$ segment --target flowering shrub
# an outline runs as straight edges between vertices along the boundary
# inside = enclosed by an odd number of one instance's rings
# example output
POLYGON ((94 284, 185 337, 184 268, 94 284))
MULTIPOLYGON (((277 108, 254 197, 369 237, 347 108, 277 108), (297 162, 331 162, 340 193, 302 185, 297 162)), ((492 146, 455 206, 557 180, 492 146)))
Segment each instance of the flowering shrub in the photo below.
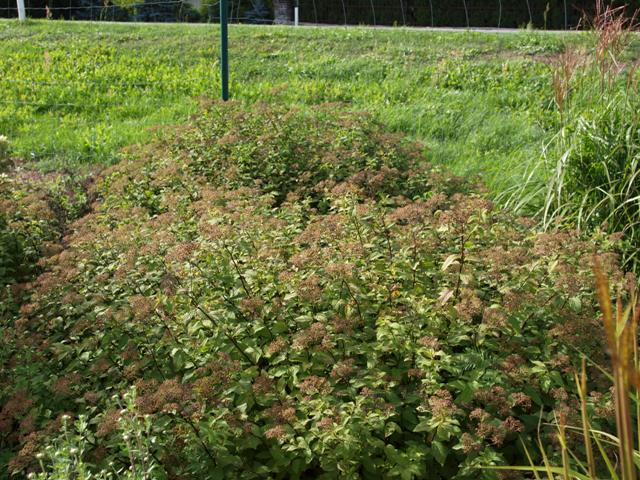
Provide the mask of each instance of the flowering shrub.
POLYGON ((4 169, 7 162, 8 162, 10 149, 9 142, 6 136, 0 134, 0 169, 4 169))
MULTIPOLYGON (((620 288, 629 280, 618 270, 613 238, 584 239, 572 232, 532 233, 530 221, 495 210, 470 183, 435 170, 424 162, 419 148, 383 132, 371 119, 326 105, 307 112, 260 106, 252 112, 235 103, 210 105, 193 123, 154 145, 129 151, 125 161, 105 172, 96 186, 92 212, 74 223, 64 238, 65 250, 44 260, 46 271, 34 282, 32 296, 5 330, 0 359, 8 376, 1 384, 0 444, 16 451, 9 468, 16 473, 39 469, 35 455, 60 430, 61 415, 88 417, 85 463, 98 471, 111 465, 134 465, 120 431, 124 413, 111 398, 135 387, 135 410, 144 417, 155 478, 426 478, 488 478, 478 465, 526 462, 514 439, 535 433, 540 409, 551 418, 554 409, 579 416, 579 408, 571 402, 576 351, 588 352, 596 361, 602 352, 596 306, 592 298, 590 258, 596 252, 620 288)), ((595 371, 590 401, 594 409, 606 410, 611 396, 595 371)))
POLYGON ((86 200, 86 196, 81 183, 77 180, 65 175, 44 175, 37 172, 18 168, 0 174, 0 304, 0 318, 11 314, 16 303, 28 288, 27 283, 37 270, 37 262, 41 256, 59 253, 62 247, 58 244, 62 233, 69 220, 82 214, 86 200))

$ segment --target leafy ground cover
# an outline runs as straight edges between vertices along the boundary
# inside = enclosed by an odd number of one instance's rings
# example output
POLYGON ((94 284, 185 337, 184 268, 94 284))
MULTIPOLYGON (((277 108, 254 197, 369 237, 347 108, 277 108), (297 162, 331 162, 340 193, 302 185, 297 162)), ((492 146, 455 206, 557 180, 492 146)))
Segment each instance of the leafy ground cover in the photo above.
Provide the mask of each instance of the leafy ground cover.
MULTIPOLYGON (((520 175, 530 160, 539 158, 540 146, 555 118, 549 61, 565 49, 565 43, 584 44, 590 40, 585 34, 560 35, 529 32, 507 35, 476 33, 449 33, 402 30, 290 28, 235 26, 231 27, 232 92, 235 98, 248 103, 262 101, 304 106, 337 101, 348 103, 355 109, 369 111, 391 129, 408 134, 430 146, 432 162, 445 164, 459 174, 480 174, 495 193, 522 180, 520 175)), ((182 122, 197 111, 197 96, 216 97, 219 93, 217 28, 210 25, 125 25, 31 21, 26 27, 5 20, 0 23, 0 41, 3 53, 0 63, 0 134, 8 135, 15 155, 36 161, 42 168, 78 168, 88 164, 113 164, 121 147, 151 138, 148 127, 182 122)))
MULTIPOLYGON (((129 149, 121 163, 104 172, 95 186, 92 212, 72 225, 64 239, 65 249, 41 262, 47 270, 29 286, 33 295, 3 332, 1 393, 0 440, 12 471, 44 470, 40 478, 60 472, 95 472, 89 478, 201 478, 212 475, 221 478, 495 478, 499 473, 476 468, 486 464, 528 464, 515 439, 536 437, 540 418, 551 420, 557 415, 577 424, 581 414, 572 375, 579 367, 581 353, 600 363, 604 356, 591 274, 591 257, 596 254, 620 293, 635 282, 617 268, 616 241, 602 234, 591 239, 567 231, 534 232, 531 221, 495 209, 478 187, 422 161, 422 147, 385 132, 369 115, 348 113, 334 104, 305 109, 233 104, 211 104, 191 123, 146 147, 129 149)), ((589 374, 588 407, 593 427, 610 431, 613 418, 608 378, 596 368, 589 374)), ((543 438, 553 460, 554 435, 543 438)))

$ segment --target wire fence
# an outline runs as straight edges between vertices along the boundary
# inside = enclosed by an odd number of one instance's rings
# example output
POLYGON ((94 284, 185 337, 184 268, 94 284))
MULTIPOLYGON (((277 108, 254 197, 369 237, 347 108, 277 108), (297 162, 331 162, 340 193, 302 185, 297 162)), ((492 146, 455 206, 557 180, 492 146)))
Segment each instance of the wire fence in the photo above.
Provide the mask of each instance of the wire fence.
MULTIPOLYGON (((455 27, 516 28, 528 26, 543 29, 570 29, 578 26, 582 18, 594 8, 593 0, 272 0, 273 3, 284 4, 284 8, 273 9, 262 0, 229 0, 229 21, 240 23, 292 23, 294 5, 298 5, 299 21, 306 24, 363 25, 379 26, 388 25, 424 27, 455 27)), ((209 0, 151 0, 135 3, 113 0, 25 0, 26 15, 36 18, 49 18, 133 21, 186 22, 219 22, 218 2, 209 0)), ((16 0, 0 0, 0 17, 17 17, 16 0)))
MULTIPOLYGON (((219 2, 207 0, 203 3, 199 0, 190 1, 182 0, 151 0, 135 3, 114 3, 110 0, 68 0, 67 6, 59 3, 66 0, 25 0, 25 11, 28 18, 39 18, 77 20, 118 21, 176 23, 218 23, 220 19, 219 2)), ((231 0, 228 18, 231 23, 250 23, 271 24, 276 23, 274 19, 263 13, 253 11, 242 7, 242 1, 235 1, 231 0)), ((0 18, 18 18, 18 9, 15 0, 0 0, 0 18)))
POLYGON ((364 0, 355 1, 343 0, 328 2, 317 0, 299 0, 301 21, 311 23, 324 23, 352 25, 393 25, 427 27, 460 27, 515 28, 530 25, 541 28, 567 29, 577 26, 584 13, 589 9, 588 5, 581 6, 573 2, 569 3, 565 0, 548 1, 530 0, 401 0, 394 1, 364 0))
MULTIPOLYGON (((153 1, 134 4, 123 6, 115 4, 97 5, 85 5, 63 6, 49 7, 48 5, 42 6, 26 6, 25 10, 29 12, 49 11, 51 12, 76 11, 96 9, 98 10, 102 9, 106 10, 113 9, 119 9, 149 7, 161 5, 181 5, 185 3, 179 0, 169 0, 165 1, 153 1)), ((17 11, 17 7, 0 7, 0 10, 17 11)))

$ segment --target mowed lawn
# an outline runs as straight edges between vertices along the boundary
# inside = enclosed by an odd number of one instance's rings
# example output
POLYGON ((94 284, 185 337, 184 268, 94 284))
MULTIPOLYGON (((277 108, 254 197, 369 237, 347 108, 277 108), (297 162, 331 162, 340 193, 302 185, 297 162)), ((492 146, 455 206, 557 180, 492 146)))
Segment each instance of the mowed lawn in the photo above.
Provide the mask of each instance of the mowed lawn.
MULTIPOLYGON (((327 102, 342 102, 354 109, 368 111, 390 128, 424 142, 428 157, 462 175, 480 174, 495 193, 519 181, 528 164, 539 158, 542 145, 557 122, 551 85, 551 62, 570 43, 588 42, 586 35, 526 32, 506 34, 463 32, 457 33, 400 29, 230 26, 231 96, 242 102, 276 102, 298 107, 327 102)), ((147 140, 156 129, 150 127, 182 123, 198 110, 199 98, 219 96, 219 29, 214 25, 168 25, 33 21, 23 26, 14 21, 1 21, 0 32, 0 133, 8 137, 15 155, 33 161, 42 169, 75 169, 116 162, 121 147, 147 140)))

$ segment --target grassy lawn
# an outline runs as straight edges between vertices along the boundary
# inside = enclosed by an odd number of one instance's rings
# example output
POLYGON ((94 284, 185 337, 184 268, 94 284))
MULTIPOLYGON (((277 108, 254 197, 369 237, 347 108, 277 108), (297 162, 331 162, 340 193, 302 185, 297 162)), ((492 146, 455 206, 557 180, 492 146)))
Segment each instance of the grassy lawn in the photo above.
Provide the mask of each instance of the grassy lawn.
MULTIPOLYGON (((288 28, 232 26, 230 34, 233 97, 244 102, 274 102, 295 105, 311 105, 326 102, 344 102, 356 109, 369 111, 387 125, 425 143, 432 159, 460 174, 480 173, 495 192, 518 181, 524 165, 539 154, 547 126, 553 122, 549 59, 564 49, 565 42, 586 42, 584 35, 563 35, 525 32, 514 34, 456 33, 358 28, 288 28)), ((132 25, 50 22, 31 22, 24 27, 10 20, 0 22, 0 133, 9 136, 15 155, 34 160, 42 169, 77 168, 85 165, 114 163, 121 147, 150 138, 149 127, 183 122, 198 109, 198 97, 216 97, 219 92, 217 27, 209 25, 132 25)))

